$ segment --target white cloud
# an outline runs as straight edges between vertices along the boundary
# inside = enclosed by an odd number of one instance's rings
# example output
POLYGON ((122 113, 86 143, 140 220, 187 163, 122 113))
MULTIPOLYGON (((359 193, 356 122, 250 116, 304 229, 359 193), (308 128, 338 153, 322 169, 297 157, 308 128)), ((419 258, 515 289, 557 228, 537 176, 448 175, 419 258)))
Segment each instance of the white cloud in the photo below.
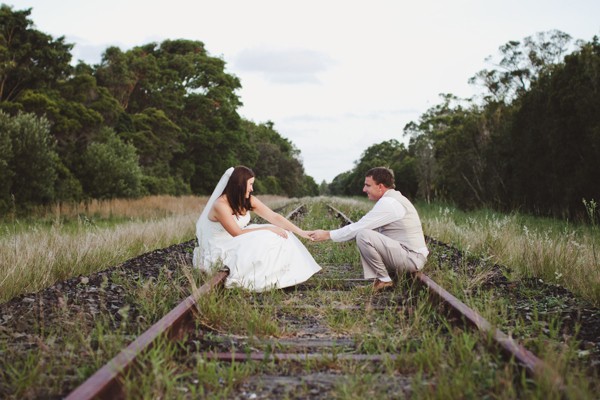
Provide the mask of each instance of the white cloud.
POLYGON ((244 49, 234 58, 233 67, 236 71, 245 72, 255 72, 259 73, 268 81, 274 83, 305 84, 303 83, 316 84, 320 84, 318 74, 327 70, 333 63, 328 55, 320 52, 306 49, 277 49, 257 47, 258 48, 244 49))

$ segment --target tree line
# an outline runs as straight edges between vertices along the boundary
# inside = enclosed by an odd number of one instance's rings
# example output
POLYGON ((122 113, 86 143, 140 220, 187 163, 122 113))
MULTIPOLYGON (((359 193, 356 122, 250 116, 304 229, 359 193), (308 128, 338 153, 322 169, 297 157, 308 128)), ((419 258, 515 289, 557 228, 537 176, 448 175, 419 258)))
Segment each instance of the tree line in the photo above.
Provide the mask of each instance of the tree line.
POLYGON ((468 82, 481 86, 482 93, 469 99, 461 99, 451 94, 441 94, 441 102, 404 127, 403 136, 410 138, 407 146, 394 139, 371 146, 362 155, 352 170, 339 174, 325 189, 330 193, 340 195, 360 195, 364 172, 374 165, 387 165, 395 171, 397 187, 410 196, 427 200, 444 200, 465 209, 487 207, 506 211, 517 210, 554 217, 586 219, 594 210, 600 195, 600 46, 597 35, 590 42, 574 41, 569 34, 554 30, 527 37, 521 41, 511 41, 500 47, 498 56, 486 60, 495 67, 477 72, 468 82))
POLYGON ((260 178, 255 185, 257 192, 294 196, 317 195, 318 187, 313 178, 305 174, 299 151, 293 143, 279 134, 271 122, 257 123, 241 118, 237 111, 242 104, 236 92, 241 86, 239 79, 225 71, 225 61, 209 55, 200 41, 182 40, 166 40, 161 43, 150 43, 125 51, 117 47, 106 48, 99 65, 89 65, 81 61, 72 66, 72 44, 66 43, 64 37, 55 38, 37 30, 30 18, 31 9, 16 10, 2 3, 0 7, 0 213, 15 208, 26 209, 32 205, 155 194, 208 194, 225 169, 236 164, 250 165, 260 178))
POLYGON ((252 167, 258 176, 256 192, 300 196, 321 194, 360 195, 366 170, 383 164, 395 170, 397 187, 413 198, 448 201, 464 209, 487 207, 571 218, 581 217, 586 212, 583 201, 600 200, 600 45, 596 36, 590 42, 574 41, 568 34, 553 30, 501 45, 497 56, 487 59, 493 67, 477 72, 469 81, 482 89, 479 95, 464 100, 452 94, 442 94, 439 103, 405 126, 399 138, 378 143, 365 150, 353 168, 318 186, 304 171, 298 148, 277 132, 271 122, 257 123, 241 118, 236 110, 242 105, 235 91, 242 87, 238 78, 226 72, 224 60, 210 56, 201 41, 171 40, 143 45, 124 52, 117 47, 107 47, 98 66, 79 62, 72 66, 71 44, 36 30, 29 17, 31 9, 18 11, 3 4, 0 8, 0 213, 13 208, 58 202, 162 194, 208 194, 226 167, 242 163, 252 167))

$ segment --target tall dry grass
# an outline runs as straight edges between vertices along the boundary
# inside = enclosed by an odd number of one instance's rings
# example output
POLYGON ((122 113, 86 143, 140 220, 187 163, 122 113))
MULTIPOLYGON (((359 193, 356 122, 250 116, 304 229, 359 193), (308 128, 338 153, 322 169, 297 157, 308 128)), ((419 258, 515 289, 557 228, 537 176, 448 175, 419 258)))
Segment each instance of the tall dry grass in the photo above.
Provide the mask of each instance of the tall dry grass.
MULTIPOLYGON (((6 221, 0 225, 3 232, 0 236, 0 304, 20 294, 38 291, 55 283, 76 276, 85 275, 114 266, 146 252, 191 240, 195 237, 195 223, 206 202, 208 197, 186 196, 149 196, 138 199, 118 199, 107 201, 93 201, 80 204, 56 206, 38 209, 26 221, 6 221)), ((279 196, 260 196, 262 201, 274 208, 284 204, 289 199, 279 196)))
POLYGON ((42 219, 51 216, 56 219, 65 218, 76 218, 82 215, 91 216, 106 219, 117 217, 121 218, 144 219, 150 219, 161 218, 173 215, 184 215, 192 213, 199 213, 207 200, 207 197, 189 196, 182 196, 178 197, 163 195, 157 195, 134 199, 93 200, 76 204, 71 203, 61 204, 57 204, 47 207, 41 207, 33 213, 42 219))
MULTIPOLYGON (((428 204, 420 202, 416 204, 423 224, 425 234, 443 242, 452 244, 464 251, 510 268, 515 279, 525 276, 538 278, 550 283, 560 284, 596 306, 600 305, 600 230, 597 225, 574 224, 568 221, 523 215, 518 213, 505 214, 484 209, 479 211, 463 212, 453 207, 434 203, 428 204)), ((340 208, 353 220, 359 219, 361 215, 372 207, 373 203, 361 197, 350 199, 335 199, 340 208)))
POLYGON ((508 266, 516 277, 521 276, 535 277, 550 283, 560 284, 596 305, 600 305, 600 269, 598 249, 600 234, 594 227, 573 224, 563 221, 525 216, 516 213, 510 214, 502 214, 486 210, 475 213, 464 213, 450 207, 442 206, 428 206, 421 204, 420 211, 426 234, 444 242, 452 243, 464 250, 473 254, 486 257, 492 262, 508 266))
MULTIPOLYGON (((34 292, 65 279, 102 270, 149 251, 193 239, 196 221, 206 202, 207 197, 187 196, 149 196, 141 199, 98 201, 36 210, 35 214, 26 221, 0 221, 0 302, 4 302, 22 293, 34 292)), ((597 230, 558 222, 524 217, 517 214, 508 215, 486 211, 475 213, 464 213, 446 206, 418 204, 426 234, 442 241, 454 244, 466 251, 489 258, 493 262, 508 266, 518 275, 537 277, 553 283, 558 283, 596 304, 600 304, 600 280, 599 249, 600 235, 597 230)), ((364 199, 335 199, 351 219, 356 220, 373 205, 364 199)), ((261 200, 275 209, 293 200, 279 196, 260 196, 261 200)))

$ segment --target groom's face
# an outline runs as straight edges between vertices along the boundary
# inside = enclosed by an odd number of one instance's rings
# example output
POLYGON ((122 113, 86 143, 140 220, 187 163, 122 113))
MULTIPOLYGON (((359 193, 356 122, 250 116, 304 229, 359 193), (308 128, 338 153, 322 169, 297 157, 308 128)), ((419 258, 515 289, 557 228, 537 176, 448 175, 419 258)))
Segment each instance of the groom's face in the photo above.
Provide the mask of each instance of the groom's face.
POLYGON ((380 199, 383 195, 385 193, 383 184, 378 184, 369 176, 367 176, 364 183, 363 192, 367 194, 369 200, 376 201, 380 199))

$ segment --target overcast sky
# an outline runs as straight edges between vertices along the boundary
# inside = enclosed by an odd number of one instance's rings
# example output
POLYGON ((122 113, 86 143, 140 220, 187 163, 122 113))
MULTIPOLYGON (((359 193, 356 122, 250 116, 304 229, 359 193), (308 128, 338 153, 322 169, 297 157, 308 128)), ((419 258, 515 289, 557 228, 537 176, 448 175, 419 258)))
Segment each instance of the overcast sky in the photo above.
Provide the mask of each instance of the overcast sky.
POLYGON ((480 70, 492 66, 484 62, 487 56, 498 54, 498 48, 510 40, 520 40, 540 32, 558 29, 577 39, 590 41, 594 35, 600 35, 600 0, 415 0, 365 1, 341 0, 296 1, 274 0, 172 0, 159 2, 151 0, 13 0, 4 2, 17 10, 32 8, 31 19, 38 30, 56 37, 65 36, 67 42, 75 44, 73 56, 90 64, 99 63, 102 52, 109 46, 119 46, 123 51, 139 45, 171 39, 202 40, 211 56, 220 57, 226 62, 226 70, 240 79, 243 87, 238 93, 244 105, 239 111, 242 116, 257 123, 272 121, 276 130, 300 149, 306 173, 320 183, 323 179, 329 182, 339 173, 350 170, 368 146, 391 139, 407 142, 403 135, 403 127, 440 102, 439 93, 451 93, 466 99, 481 90, 468 84, 468 79, 480 70))

